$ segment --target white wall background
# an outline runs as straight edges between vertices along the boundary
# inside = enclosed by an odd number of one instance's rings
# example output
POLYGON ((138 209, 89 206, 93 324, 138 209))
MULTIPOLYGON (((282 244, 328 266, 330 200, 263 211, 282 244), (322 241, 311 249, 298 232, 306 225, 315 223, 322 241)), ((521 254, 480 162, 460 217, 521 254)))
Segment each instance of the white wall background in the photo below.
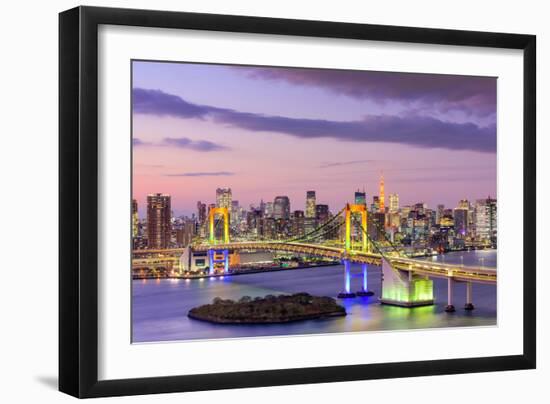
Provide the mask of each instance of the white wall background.
MULTIPOLYGON (((30 402, 53 403, 68 402, 71 398, 56 391, 57 379, 57 38, 57 13, 80 4, 73 1, 61 0, 54 3, 34 1, 8 2, 2 7, 0 81, 0 179, 0 249, 2 253, 0 291, 0 401, 8 403, 30 402)), ((550 26, 547 22, 548 11, 542 1, 526 0, 513 2, 468 0, 457 2, 393 0, 384 2, 352 1, 344 0, 323 3, 294 0, 261 1, 255 0, 198 0, 178 1, 158 0, 154 2, 109 0, 91 1, 87 5, 159 9, 399 25, 537 34, 538 39, 538 207, 538 246, 540 253, 550 242, 550 235, 542 230, 550 225, 543 212, 550 201, 550 193, 545 173, 550 170, 550 164, 543 154, 549 147, 550 118, 544 113, 550 109, 550 68, 550 26)), ((545 294, 550 293, 550 276, 539 258, 538 273, 538 369, 531 371, 491 373, 269 388, 118 398, 109 401, 137 403, 168 402, 256 402, 269 403, 312 401, 327 403, 354 401, 429 403, 499 402, 524 401, 529 397, 547 396, 546 385, 550 376, 550 321, 547 314, 545 294)))

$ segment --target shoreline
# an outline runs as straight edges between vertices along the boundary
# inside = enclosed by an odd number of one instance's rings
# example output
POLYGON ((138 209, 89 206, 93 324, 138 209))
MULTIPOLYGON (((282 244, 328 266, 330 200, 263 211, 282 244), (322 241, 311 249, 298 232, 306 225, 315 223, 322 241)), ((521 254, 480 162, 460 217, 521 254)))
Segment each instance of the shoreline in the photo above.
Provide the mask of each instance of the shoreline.
MULTIPOLYGON (((186 280, 222 277, 227 276, 233 276, 263 273, 296 270, 337 265, 340 264, 337 262, 327 262, 323 263, 310 265, 299 265, 291 268, 277 267, 258 268, 247 270, 238 270, 227 273, 220 273, 211 275, 207 274, 187 276, 168 276, 164 277, 146 276, 136 276, 132 275, 132 280, 145 280, 168 279, 182 279, 186 280)), ((452 253, 491 250, 497 251, 497 248, 464 248, 464 249, 448 251, 442 254, 430 254, 416 255, 412 258, 427 258, 440 256, 452 253)))
POLYGON ((132 276, 132 280, 165 279, 197 279, 212 278, 228 276, 233 276, 253 274, 262 273, 273 272, 286 271, 299 270, 311 268, 324 267, 338 265, 338 263, 330 263, 326 263, 311 265, 301 265, 296 267, 288 268, 281 267, 267 268, 260 268, 248 270, 239 270, 227 273, 221 273, 212 275, 208 274, 188 276, 174 276, 160 277, 150 276, 138 277, 132 276))
POLYGON ((273 324, 273 325, 290 323, 302 321, 321 319, 346 316, 347 312, 329 312, 331 313, 317 314, 312 314, 293 317, 283 318, 275 320, 267 320, 263 321, 257 320, 232 320, 212 318, 191 313, 186 314, 188 317, 194 320, 201 321, 213 324, 234 325, 268 325, 273 324))
POLYGON ((264 297, 257 297, 253 299, 249 296, 242 296, 238 301, 216 297, 210 304, 205 304, 191 308, 186 315, 192 319, 217 324, 251 325, 256 324, 282 324, 301 321, 325 318, 341 317, 347 314, 345 307, 339 305, 334 298, 326 296, 313 296, 305 292, 301 292, 292 294, 268 295, 264 297))

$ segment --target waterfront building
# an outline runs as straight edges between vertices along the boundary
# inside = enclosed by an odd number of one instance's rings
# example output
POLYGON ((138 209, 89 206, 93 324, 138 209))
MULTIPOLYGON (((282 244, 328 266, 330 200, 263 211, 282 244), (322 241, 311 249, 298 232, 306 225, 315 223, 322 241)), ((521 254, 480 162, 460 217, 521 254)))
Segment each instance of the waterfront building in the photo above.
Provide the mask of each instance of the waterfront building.
POLYGON ((496 199, 492 199, 489 195, 489 198, 477 200, 475 206, 475 231, 476 237, 479 241, 496 242, 497 232, 497 212, 496 199))
POLYGON ((273 206, 273 218, 277 219, 281 219, 290 220, 290 202, 288 196, 278 196, 274 199, 273 206))
POLYGON ((168 248, 170 244, 171 234, 171 199, 170 195, 157 193, 158 194, 149 194, 147 197, 147 229, 148 247, 154 249, 168 248))
POLYGON ((453 214, 455 233, 459 238, 463 238, 467 236, 468 232, 468 208, 463 205, 462 206, 459 202, 459 206, 453 210, 453 214))
POLYGON ((307 191, 306 196, 306 197, 305 218, 315 218, 316 212, 315 213, 316 199, 316 195, 315 191, 307 191))
POLYGON ((136 199, 132 199, 132 237, 135 238, 139 236, 139 225, 138 208, 138 204, 136 199))

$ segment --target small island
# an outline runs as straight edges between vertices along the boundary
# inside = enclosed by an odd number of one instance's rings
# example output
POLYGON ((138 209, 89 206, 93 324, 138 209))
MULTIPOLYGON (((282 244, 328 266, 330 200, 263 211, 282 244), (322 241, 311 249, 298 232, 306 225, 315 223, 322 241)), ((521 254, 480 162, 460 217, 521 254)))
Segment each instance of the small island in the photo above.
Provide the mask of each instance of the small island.
POLYGON ((222 324, 252 324, 283 323, 337 316, 346 316, 345 308, 337 304, 335 299, 328 297, 322 297, 312 296, 307 293, 297 293, 290 295, 270 295, 253 298, 245 296, 237 301, 215 297, 212 303, 193 308, 188 313, 188 317, 198 320, 222 324))

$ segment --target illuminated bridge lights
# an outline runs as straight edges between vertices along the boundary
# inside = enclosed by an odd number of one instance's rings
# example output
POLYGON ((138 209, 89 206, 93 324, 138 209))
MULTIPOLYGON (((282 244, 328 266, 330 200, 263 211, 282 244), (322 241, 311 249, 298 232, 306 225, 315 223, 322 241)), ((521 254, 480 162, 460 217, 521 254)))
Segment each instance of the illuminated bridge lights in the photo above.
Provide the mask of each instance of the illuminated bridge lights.
MULTIPOLYGON (((204 243, 195 243, 191 245, 191 252, 207 252, 210 263, 209 268, 210 275, 216 275, 216 264, 223 264, 223 273, 229 273, 229 251, 266 251, 291 253, 317 257, 341 260, 344 268, 344 287, 340 297, 352 297, 357 295, 351 291, 350 270, 351 263, 360 263, 363 267, 363 289, 356 294, 366 296, 368 291, 367 276, 367 265, 381 266, 383 274, 382 294, 380 302, 408 307, 433 304, 433 283, 430 278, 443 278, 448 280, 450 285, 453 281, 467 282, 471 289, 471 282, 495 284, 497 280, 496 270, 485 267, 468 267, 437 263, 411 258, 387 239, 377 242, 370 239, 367 230, 368 217, 365 205, 347 205, 329 221, 298 239, 251 241, 240 239, 231 242, 229 238, 229 218, 227 208, 215 208, 210 211, 208 240, 204 243), (342 241, 326 241, 323 236, 344 225, 345 233, 342 241), (352 220, 362 231, 361 241, 352 240, 352 220), (224 222, 221 240, 216 240, 216 223, 224 222), (222 220, 216 220, 220 215, 222 220)), ((168 249, 134 250, 132 254, 133 260, 133 268, 153 268, 171 265, 178 270, 180 265, 179 260, 186 250, 184 247, 168 249)), ((470 300, 468 304, 473 307, 470 300)))
POLYGON ((414 279, 409 282, 405 282, 400 284, 395 284, 391 286, 384 286, 382 292, 381 303, 407 307, 411 307, 427 305, 431 305, 434 303, 433 290, 433 283, 432 279, 423 278, 419 279, 414 279))

